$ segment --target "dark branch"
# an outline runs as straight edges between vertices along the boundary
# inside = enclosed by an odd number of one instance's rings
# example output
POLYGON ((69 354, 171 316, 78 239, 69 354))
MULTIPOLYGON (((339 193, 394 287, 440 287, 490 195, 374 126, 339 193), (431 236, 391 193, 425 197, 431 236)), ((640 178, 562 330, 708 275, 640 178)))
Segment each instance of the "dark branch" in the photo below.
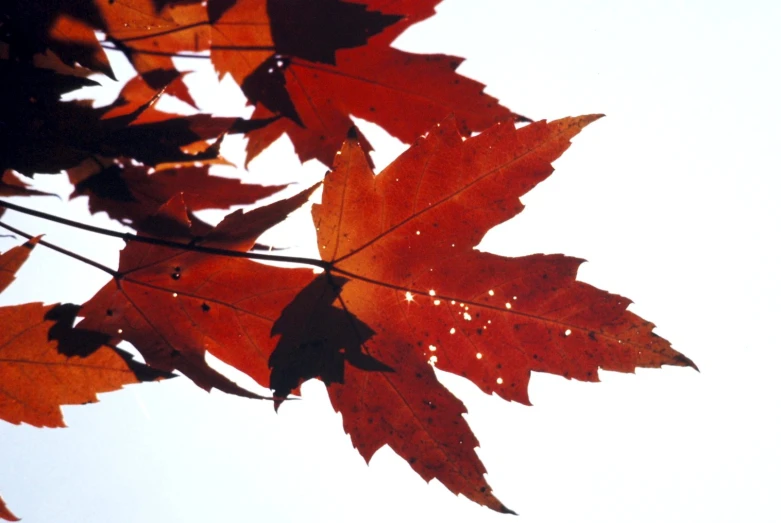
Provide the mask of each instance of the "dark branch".
MULTIPOLYGON (((127 242, 137 242, 167 247, 187 251, 230 257, 303 264, 322 268, 327 270, 331 269, 331 263, 322 260, 309 258, 237 251, 203 246, 191 243, 182 243, 158 238, 142 236, 130 233, 123 233, 74 221, 0 200, 0 206, 22 213, 83 230, 103 235, 122 239, 127 242)), ((118 274, 113 270, 111 274, 118 274)))

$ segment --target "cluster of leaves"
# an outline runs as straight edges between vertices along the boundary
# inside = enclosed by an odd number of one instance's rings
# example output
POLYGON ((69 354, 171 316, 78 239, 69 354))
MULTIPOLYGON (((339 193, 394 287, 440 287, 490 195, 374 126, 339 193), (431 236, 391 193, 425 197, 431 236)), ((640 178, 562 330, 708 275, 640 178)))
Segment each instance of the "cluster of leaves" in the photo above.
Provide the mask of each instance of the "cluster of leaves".
MULTIPOLYGON (((366 460, 387 444, 426 480, 436 478, 450 490, 499 512, 511 512, 493 495, 475 450, 478 443, 465 421, 463 404, 438 381, 433 367, 465 376, 490 394, 527 405, 531 371, 597 382, 599 368, 631 373, 636 368, 694 364, 653 333, 654 325, 627 311, 629 301, 576 280, 580 260, 557 254, 507 258, 474 250, 488 230, 523 210, 518 198, 552 173, 551 163, 567 149, 572 138, 598 115, 519 125, 524 119, 483 93, 482 85, 455 72, 461 59, 443 55, 415 55, 390 46, 405 28, 432 15, 438 0, 97 0, 28 2, 12 0, 0 5, 0 69, 7 80, 0 88, 0 196, 35 196, 18 175, 66 172, 75 196, 87 196, 91 212, 103 212, 138 231, 138 235, 115 233, 127 240, 116 271, 0 223, 29 241, 0 256, 0 290, 6 287, 37 244, 77 257, 112 275, 112 279, 83 305, 34 303, 0 308, 0 419, 43 427, 65 426, 58 406, 96 401, 96 395, 132 383, 169 378, 177 370, 202 388, 281 403, 307 379, 322 380, 352 442, 366 460), (236 211, 214 226, 195 217, 194 211, 252 204, 283 189, 279 186, 249 185, 209 174, 210 163, 220 162, 221 137, 234 132, 247 135, 247 162, 285 132, 302 160, 317 159, 331 167, 322 184, 322 202, 312 208, 321 260, 255 253, 256 239, 305 204, 318 186, 251 211, 236 211), (255 110, 250 119, 166 114, 155 107, 162 93, 197 106, 172 58, 178 54, 210 59, 219 76, 230 74, 255 110), (114 78, 105 48, 125 53, 137 73, 111 105, 98 109, 85 102, 62 102, 63 93, 114 78), (373 121, 412 147, 376 176, 368 154, 372 147, 354 126, 350 115, 373 121), (207 351, 272 391, 267 399, 241 387, 206 364, 207 351), (115 346, 122 340, 131 343, 145 359, 142 364, 115 346), (302 268, 282 268, 257 262, 270 259, 297 263, 302 268)), ((0 499, 0 518, 13 519, 0 499)), ((1 206, 25 211, 16 204, 0 200, 1 206)))

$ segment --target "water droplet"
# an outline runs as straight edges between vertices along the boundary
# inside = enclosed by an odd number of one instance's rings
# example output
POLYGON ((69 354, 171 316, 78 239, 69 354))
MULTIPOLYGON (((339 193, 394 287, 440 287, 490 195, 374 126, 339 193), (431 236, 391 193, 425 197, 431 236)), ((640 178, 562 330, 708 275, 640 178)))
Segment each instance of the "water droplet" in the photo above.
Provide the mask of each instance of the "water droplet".
POLYGON ((455 334, 456 330, 455 328, 451 328, 449 332, 451 335, 454 334, 455 334))
POLYGON ((434 296, 436 296, 436 292, 432 289, 430 290, 429 291, 429 295, 433 297, 434 296))
POLYGON ((565 336, 570 336, 572 332, 570 329, 567 329, 564 333, 565 336))
POLYGON ((497 377, 496 383, 500 385, 503 384, 503 380, 500 376, 498 379, 497 377))
POLYGON ((434 300, 434 305, 436 306, 440 305, 441 301, 437 299, 438 300, 434 300))
POLYGON ((420 230, 416 231, 416 235, 420 235, 422 233, 419 231, 420 230))
POLYGON ((511 309, 512 306, 511 305, 508 301, 505 305, 505 306, 507 309, 511 309))
POLYGON ((490 296, 494 296, 494 294, 495 294, 493 290, 489 290, 488 293, 490 296))
POLYGON ((478 353, 480 352, 476 353, 476 358, 478 359, 482 359, 483 356, 482 353, 478 353))
POLYGON ((407 291, 405 294, 405 300, 408 302, 412 302, 413 300, 413 296, 411 292, 407 291))
POLYGON ((175 292, 171 295, 175 298, 178 297, 178 293, 175 292))
POLYGON ((432 351, 436 351, 437 349, 437 347, 433 345, 429 345, 429 350, 432 351))
POLYGON ((123 332, 123 328, 122 330, 121 328, 117 330, 118 334, 122 334, 123 332))
POLYGON ((463 315, 464 319, 468 321, 471 321, 472 318, 470 314, 465 312, 463 315))

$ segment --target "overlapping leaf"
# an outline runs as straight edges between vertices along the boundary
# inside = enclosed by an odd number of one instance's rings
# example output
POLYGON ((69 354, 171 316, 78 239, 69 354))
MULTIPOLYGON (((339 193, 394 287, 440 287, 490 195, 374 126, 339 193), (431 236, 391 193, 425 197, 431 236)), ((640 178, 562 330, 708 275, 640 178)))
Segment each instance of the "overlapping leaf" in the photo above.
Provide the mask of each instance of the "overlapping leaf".
MULTIPOLYGON (((211 0, 204 5, 198 2, 160 6, 152 0, 97 0, 110 40, 127 55, 145 81, 158 90, 174 74, 171 56, 183 52, 208 51, 219 75, 231 74, 255 108, 254 120, 280 117, 272 125, 249 133, 248 160, 255 156, 283 133, 289 134, 302 161, 316 158, 329 165, 347 130, 353 126, 352 115, 375 122, 403 141, 412 142, 422 130, 454 111, 462 131, 478 131, 514 115, 483 92, 483 85, 455 73, 461 59, 443 55, 417 55, 390 48, 391 41, 410 25, 431 15, 436 1, 428 0, 420 3, 328 0, 211 0)), ((187 100, 183 89, 173 94, 187 100)))
MULTIPOLYGON (((86 319, 78 327, 105 333, 129 341, 141 352, 147 362, 157 368, 180 371, 206 390, 213 388, 248 397, 259 397, 242 389, 204 363, 206 351, 248 375, 265 388, 269 383, 268 359, 273 347, 269 338, 272 325, 282 310, 314 277, 311 269, 287 269, 260 264, 250 260, 132 242, 126 246, 120 255, 119 276, 107 284, 85 305, 82 313, 86 319)), ((260 234, 281 221, 291 212, 306 202, 314 187, 294 197, 245 213, 238 211, 228 216, 202 239, 197 245, 241 252, 250 249, 260 234)), ((179 196, 162 207, 158 217, 180 224, 180 240, 195 243, 187 227, 188 219, 183 200, 179 196)))
POLYGON ((628 372, 640 367, 694 364, 653 333, 653 325, 626 310, 630 300, 598 290, 575 279, 580 260, 560 255, 535 255, 513 259, 474 250, 487 230, 523 210, 518 198, 552 173, 551 163, 569 146, 569 140, 598 115, 532 124, 517 130, 510 124, 499 125, 464 142, 452 117, 434 129, 376 177, 355 138, 346 142, 324 184, 323 203, 312 208, 322 258, 332 264, 332 272, 349 279, 341 288, 339 306, 375 332, 367 341, 355 330, 351 339, 338 331, 344 343, 393 368, 394 372, 364 372, 345 364, 343 384, 331 384, 329 394, 358 450, 368 460, 381 445, 388 444, 425 479, 437 478, 451 490, 498 511, 506 511, 482 478, 485 472, 474 451, 477 442, 462 418, 464 406, 437 382, 430 365, 464 376, 479 385, 485 392, 529 404, 527 387, 531 371, 548 372, 587 381, 598 381, 598 368, 628 372))
POLYGON ((3 35, 0 39, 9 45, 9 58, 14 61, 31 62, 35 54, 40 54, 48 50, 55 52, 63 62, 71 66, 77 63, 83 66, 103 73, 113 78, 113 74, 108 59, 95 34, 95 29, 105 29, 95 5, 88 1, 52 0, 44 2, 21 0, 4 0, 0 6, 0 31, 3 35))
POLYGON ((95 333, 71 329, 78 307, 61 305, 44 306, 38 302, 0 308, 0 322, 4 327, 0 334, 0 419, 16 424, 25 423, 39 427, 64 427, 60 405, 75 405, 97 402, 96 394, 116 390, 125 385, 160 379, 169 375, 134 361, 129 354, 109 345, 110 339, 104 335, 96 338, 95 333), (80 351, 83 357, 75 354, 80 351))
MULTIPOLYGON (((106 212, 111 218, 132 226, 138 230, 154 233, 154 223, 148 223, 149 218, 156 213, 158 208, 180 192, 185 205, 189 211, 208 209, 227 209, 234 205, 248 205, 281 191, 285 186, 267 186, 242 183, 238 180, 209 175, 208 166, 191 166, 155 170, 143 165, 133 165, 128 159, 121 163, 113 163, 94 174, 84 177, 74 171, 71 180, 75 186, 72 197, 83 195, 89 196, 89 208, 92 213, 106 212)), ((208 229, 207 225, 198 222, 196 235, 202 235, 202 230, 208 229)), ((191 221, 197 220, 191 215, 191 221)))

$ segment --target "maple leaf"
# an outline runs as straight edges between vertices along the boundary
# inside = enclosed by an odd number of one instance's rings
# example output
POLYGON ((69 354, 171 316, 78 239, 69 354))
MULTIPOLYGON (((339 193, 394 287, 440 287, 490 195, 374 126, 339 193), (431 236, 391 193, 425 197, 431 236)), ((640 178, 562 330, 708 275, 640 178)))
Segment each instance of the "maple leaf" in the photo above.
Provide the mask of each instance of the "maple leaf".
MULTIPOLYGON (((418 55, 393 49, 389 45, 406 27, 431 15, 436 1, 396 2, 321 0, 317 2, 298 0, 212 0, 207 3, 162 3, 151 0, 98 0, 98 5, 106 24, 107 38, 128 56, 143 80, 158 89, 174 74, 171 56, 186 51, 208 51, 219 77, 229 73, 241 87, 249 102, 257 107, 252 119, 265 119, 282 116, 268 126, 249 132, 248 162, 285 132, 289 135, 302 162, 314 158, 329 165, 347 130, 353 126, 352 115, 377 123, 394 136, 409 144, 420 132, 454 111, 463 132, 483 130, 498 121, 518 117, 482 91, 484 86, 455 72, 462 59, 444 55, 418 55)), ((187 97, 183 88, 173 95, 187 97)))
MULTIPOLYGON (((71 198, 81 195, 89 196, 89 208, 92 213, 105 212, 113 219, 120 221, 137 229, 154 234, 154 222, 148 223, 149 218, 155 214, 162 205, 180 192, 188 211, 196 211, 206 209, 227 209, 232 206, 242 204, 247 205, 281 191, 286 186, 268 186, 244 184, 237 180, 210 175, 207 166, 190 166, 149 171, 149 167, 125 161, 121 163, 114 162, 96 173, 85 176, 80 172, 70 171, 71 181, 75 186, 71 198)), ((190 219, 200 236, 211 227, 190 215, 190 219)))
POLYGON ((37 243, 40 237, 27 241, 22 245, 14 247, 8 251, 0 255, 0 293, 4 290, 14 281, 16 273, 28 258, 31 252, 37 243))
MULTIPOLYGON (((280 312, 315 277, 311 269, 288 269, 260 264, 248 259, 132 242, 121 251, 118 274, 84 305, 80 327, 118 337, 132 343, 152 366, 165 370, 177 369, 205 390, 216 388, 225 392, 253 398, 260 397, 243 389, 205 364, 205 352, 242 371, 264 387, 269 385, 268 357, 273 349, 269 333, 280 312)), ((293 197, 247 212, 237 211, 228 216, 201 239, 187 236, 188 217, 183 198, 174 198, 161 208, 158 216, 179 223, 183 241, 204 247, 242 252, 251 248, 259 235, 286 218, 288 214, 307 201, 315 186, 293 197)))
POLYGON ((20 521, 20 518, 16 517, 8 508, 4 500, 0 496, 0 518, 9 521, 20 521))
MULTIPOLYGON (((463 59, 440 54, 422 55, 405 52, 390 47, 391 42, 408 26, 433 14, 433 6, 438 2, 384 2, 360 0, 367 8, 384 14, 387 28, 368 39, 366 45, 337 48, 331 61, 330 56, 313 57, 311 53, 286 53, 280 50, 242 84, 249 100, 257 103, 253 117, 259 118, 280 112, 285 117, 262 129, 249 133, 248 161, 258 154, 283 133, 288 133, 302 162, 314 158, 329 165, 348 130, 354 126, 352 115, 378 124, 393 136, 406 143, 414 141, 420 133, 451 113, 456 114, 462 132, 481 131, 499 121, 513 118, 526 119, 513 113, 482 91, 486 86, 454 72, 463 59)), ((363 138, 363 148, 368 149, 368 142, 363 138)), ((296 18, 289 11, 286 18, 296 18)))
POLYGON ((155 370, 133 360, 129 354, 109 345, 110 339, 105 336, 96 338, 95 333, 71 329, 78 307, 71 305, 59 305, 45 306, 39 302, 0 308, 0 321, 5 326, 0 335, 0 419, 16 424, 25 423, 38 427, 65 427, 59 405, 74 405, 97 402, 96 394, 116 390, 124 385, 167 378, 171 375, 155 370), (68 347, 82 349, 89 347, 82 357, 67 352, 68 347))
MULTIPOLYGON (((329 265, 328 271, 349 281, 339 283, 339 306, 348 318, 314 337, 337 336, 353 352, 359 351, 392 368, 394 372, 369 372, 343 364, 344 383, 331 383, 328 389, 334 408, 342 414, 345 429, 366 461, 386 443, 427 481, 436 478, 452 491, 503 513, 509 510, 494 497, 483 476, 485 470, 474 451, 477 441, 462 417, 465 407, 437 381, 433 367, 465 376, 486 392, 529 405, 527 384, 532 370, 588 381, 598 381, 598 369, 632 372, 636 367, 658 367, 664 364, 695 367, 693 363, 652 332, 654 325, 625 310, 630 301, 575 280, 580 260, 557 254, 508 258, 474 250, 487 230, 523 210, 518 198, 552 173, 551 162, 568 148, 570 139, 599 115, 536 123, 517 129, 509 123, 499 125, 464 141, 453 118, 447 119, 375 177, 354 134, 343 146, 324 182, 322 204, 312 207, 321 256, 329 265), (342 332, 353 316, 374 333, 369 339, 355 328, 350 335, 342 332)), ((295 322, 288 319, 282 337, 293 335, 295 322)), ((318 373, 309 368, 301 380, 318 373)), ((294 374, 294 365, 279 370, 294 374)), ((299 339, 300 346, 311 340, 299 339)))

